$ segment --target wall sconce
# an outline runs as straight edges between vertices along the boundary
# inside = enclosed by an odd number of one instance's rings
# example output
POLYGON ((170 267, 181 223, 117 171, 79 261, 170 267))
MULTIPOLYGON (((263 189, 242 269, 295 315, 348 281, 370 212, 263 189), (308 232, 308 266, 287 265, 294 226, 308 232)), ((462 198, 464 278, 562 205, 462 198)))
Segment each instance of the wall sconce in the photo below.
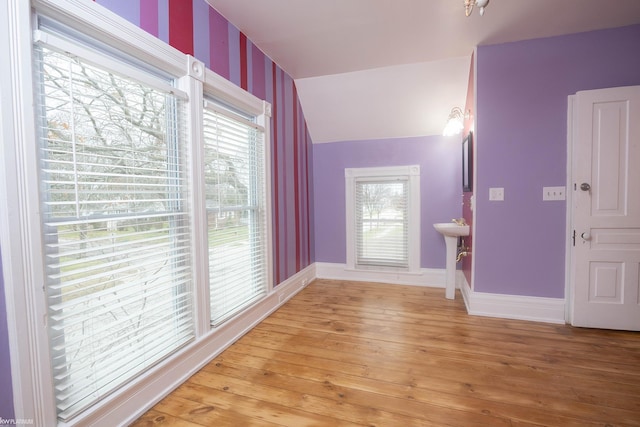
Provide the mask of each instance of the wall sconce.
POLYGON ((465 14, 468 18, 470 16, 473 10, 474 6, 478 6, 480 8, 479 12, 482 17, 483 17, 485 8, 488 4, 490 0, 464 0, 465 14))
POLYGON ((443 131, 443 136, 450 136, 455 135, 461 133, 464 128, 464 119, 468 119, 470 116, 470 111, 466 113, 463 113, 462 109, 458 107, 453 107, 448 117, 447 122, 443 131))

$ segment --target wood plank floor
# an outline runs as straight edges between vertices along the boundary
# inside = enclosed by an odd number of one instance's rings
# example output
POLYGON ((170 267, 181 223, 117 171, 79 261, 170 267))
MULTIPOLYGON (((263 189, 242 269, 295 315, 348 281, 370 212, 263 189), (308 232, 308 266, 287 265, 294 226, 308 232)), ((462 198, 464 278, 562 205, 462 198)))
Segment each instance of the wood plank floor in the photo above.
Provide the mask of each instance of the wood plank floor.
POLYGON ((139 419, 132 426, 524 426, 640 426, 640 333, 572 328, 568 326, 468 316, 459 292, 454 301, 446 300, 442 289, 355 282, 316 280, 139 419))

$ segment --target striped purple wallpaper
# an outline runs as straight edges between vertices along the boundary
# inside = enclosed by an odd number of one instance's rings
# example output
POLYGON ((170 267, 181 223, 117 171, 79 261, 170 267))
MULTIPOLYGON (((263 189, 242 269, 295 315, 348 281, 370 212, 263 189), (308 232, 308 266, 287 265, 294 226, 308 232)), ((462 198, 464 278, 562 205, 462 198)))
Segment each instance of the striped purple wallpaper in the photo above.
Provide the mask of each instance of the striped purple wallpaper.
POLYGON ((274 261, 274 283, 278 284, 314 262, 313 236, 312 157, 311 141, 293 79, 261 51, 242 33, 203 0, 96 0, 96 2, 180 50, 196 57, 217 73, 260 98, 265 99, 273 105, 271 144, 272 166, 274 261))

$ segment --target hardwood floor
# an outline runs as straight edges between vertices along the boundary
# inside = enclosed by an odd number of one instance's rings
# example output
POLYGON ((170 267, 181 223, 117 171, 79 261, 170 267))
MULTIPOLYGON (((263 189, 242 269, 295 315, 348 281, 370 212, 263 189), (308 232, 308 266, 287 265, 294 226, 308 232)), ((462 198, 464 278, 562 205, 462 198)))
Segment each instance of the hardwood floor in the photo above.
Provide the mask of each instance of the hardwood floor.
POLYGON ((454 301, 445 300, 443 289, 351 282, 316 280, 139 419, 133 426, 432 426, 640 426, 640 333, 572 328, 568 326, 468 316, 459 292, 454 301))

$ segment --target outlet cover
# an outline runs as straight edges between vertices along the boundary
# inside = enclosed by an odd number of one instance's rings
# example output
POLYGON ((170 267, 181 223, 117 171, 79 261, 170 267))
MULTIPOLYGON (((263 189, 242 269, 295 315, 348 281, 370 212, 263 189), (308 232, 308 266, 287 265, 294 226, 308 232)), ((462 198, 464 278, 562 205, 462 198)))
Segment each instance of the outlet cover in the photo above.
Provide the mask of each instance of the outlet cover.
POLYGON ((565 200, 566 198, 565 193, 567 188, 563 186, 559 186, 557 187, 543 187, 543 200, 546 201, 565 200))
POLYGON ((490 188, 489 200, 492 201, 504 201, 504 188, 490 188))

